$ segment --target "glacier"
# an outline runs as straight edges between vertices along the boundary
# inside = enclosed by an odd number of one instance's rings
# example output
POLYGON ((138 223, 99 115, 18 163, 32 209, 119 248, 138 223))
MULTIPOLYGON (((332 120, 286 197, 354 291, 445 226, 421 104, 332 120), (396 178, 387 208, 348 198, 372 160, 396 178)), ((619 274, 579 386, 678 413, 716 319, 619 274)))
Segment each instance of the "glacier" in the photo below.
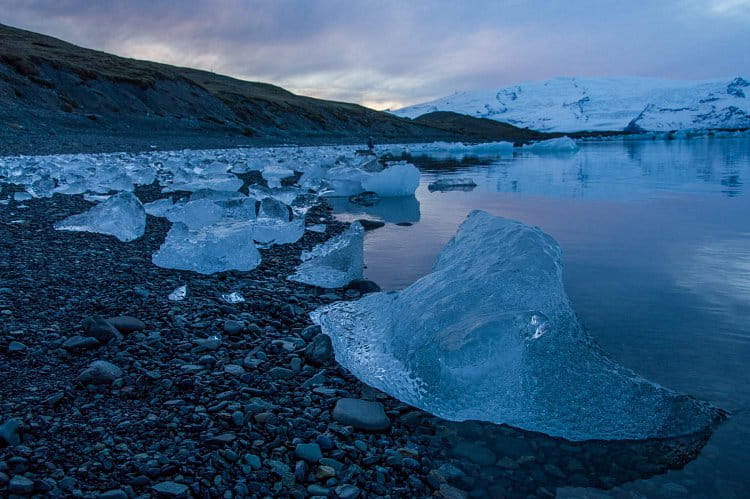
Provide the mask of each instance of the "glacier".
POLYGON ((125 243, 140 238, 144 233, 146 225, 146 213, 143 206, 136 196, 130 192, 122 192, 93 207, 84 213, 73 215, 61 221, 57 222, 54 226, 56 230, 93 232, 114 236, 125 243))
POLYGON ((561 249, 555 240, 539 229, 476 210, 469 215, 438 257, 432 272, 400 292, 374 293, 352 302, 339 302, 316 309, 310 316, 332 340, 337 361, 364 382, 403 401, 448 420, 482 420, 575 440, 613 440, 659 438, 692 434, 704 430, 720 419, 721 411, 704 402, 657 385, 609 359, 585 331, 577 319, 563 287, 561 249))
POLYGON ((638 77, 596 78, 560 77, 542 81, 533 81, 489 91, 459 92, 443 98, 393 111, 398 116, 413 118, 435 111, 448 111, 505 122, 518 126, 546 132, 607 131, 661 131, 704 129, 739 129, 750 128, 750 81, 742 77, 694 81, 638 77))
POLYGON ((303 251, 301 255, 302 262, 288 279, 294 281, 324 288, 339 288, 345 286, 353 280, 362 277, 364 262, 363 253, 364 227, 358 222, 354 222, 342 233, 315 247, 310 251, 303 251))

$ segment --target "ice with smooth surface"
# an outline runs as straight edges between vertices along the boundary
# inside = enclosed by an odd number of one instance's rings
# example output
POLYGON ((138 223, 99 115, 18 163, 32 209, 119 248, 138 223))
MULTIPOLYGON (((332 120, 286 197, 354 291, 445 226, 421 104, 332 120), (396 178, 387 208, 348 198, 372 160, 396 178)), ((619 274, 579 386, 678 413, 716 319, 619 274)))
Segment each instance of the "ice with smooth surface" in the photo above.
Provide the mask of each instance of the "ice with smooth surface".
POLYGON ((357 167, 343 165, 332 168, 326 173, 325 181, 329 189, 324 193, 328 197, 347 197, 368 191, 377 193, 381 197, 393 197, 412 196, 418 187, 420 178, 420 172, 414 165, 404 162, 398 162, 390 165, 380 171, 374 172, 369 172, 357 167))
POLYGON ((579 147, 574 140, 569 137, 566 136, 562 137, 536 142, 523 146, 523 150, 532 152, 536 154, 555 153, 574 153, 578 151, 579 147))
POLYGON ((450 111, 480 118, 492 119, 535 130, 554 132, 599 131, 657 131, 709 129, 744 129, 750 127, 750 81, 740 76, 733 78, 697 81, 638 77, 596 78, 563 77, 540 81, 533 81, 489 91, 461 92, 429 102, 408 107, 395 111, 397 115, 412 118, 435 111, 450 111))
POLYGON ((353 280, 362 277, 364 261, 363 253, 364 230, 360 222, 353 222, 347 230, 323 243, 314 247, 311 251, 303 251, 301 257, 302 262, 297 268, 294 274, 289 276, 289 280, 325 288, 337 288, 345 286, 353 280))
POLYGON ((410 404, 449 420, 485 420, 575 440, 602 439, 609 440, 680 436, 704 430, 718 419, 718 410, 708 404, 654 384, 606 357, 579 324, 563 287, 561 251, 556 241, 539 229, 477 210, 470 214, 437 259, 432 272, 400 292, 370 294, 357 301, 335 303, 312 312, 312 318, 332 340, 337 361, 364 382, 410 404))
POLYGON ((146 225, 146 213, 141 203, 135 195, 130 192, 122 192, 95 206, 83 213, 71 216, 55 224, 56 230, 95 232, 103 234, 112 235, 125 242, 133 241, 143 235, 146 225))
POLYGON ((254 229, 252 220, 247 222, 226 222, 196 229, 190 229, 181 222, 174 223, 167 235, 165 241, 152 257, 152 261, 155 265, 165 268, 193 271, 204 274, 232 270, 249 271, 259 266, 261 258, 253 240, 254 229))

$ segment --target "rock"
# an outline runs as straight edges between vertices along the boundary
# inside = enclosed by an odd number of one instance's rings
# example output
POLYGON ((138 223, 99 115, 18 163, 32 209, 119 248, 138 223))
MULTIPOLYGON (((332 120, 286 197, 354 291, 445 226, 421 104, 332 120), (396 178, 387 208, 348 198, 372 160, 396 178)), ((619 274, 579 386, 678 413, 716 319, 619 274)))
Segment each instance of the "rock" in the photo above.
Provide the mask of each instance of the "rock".
POLYGON ((377 283, 367 279, 355 279, 350 282, 346 288, 357 291, 363 295, 369 293, 378 292, 382 291, 380 287, 377 283))
POLYGON ((123 334, 129 334, 131 333, 145 330, 146 324, 139 319, 129 316, 119 316, 107 319, 107 322, 123 334))
POLYGON ((477 464, 485 466, 489 466, 495 463, 497 459, 494 453, 489 449, 478 444, 466 441, 459 441, 453 449, 453 453, 458 456, 469 460, 477 464))
POLYGON ((308 346, 305 348, 304 355, 308 362, 315 365, 321 365, 327 363, 332 357, 333 353, 331 339, 326 335, 321 333, 314 337, 308 346))
POLYGON ((334 420, 345 425, 348 425, 358 429, 369 431, 382 431, 390 428, 390 421, 385 413, 383 405, 379 402, 374 402, 357 399, 347 398, 342 398, 337 401, 332 414, 334 420))
POLYGON ((236 434, 231 432, 226 433, 208 438, 206 442, 208 445, 215 446, 220 446, 222 447, 227 445, 237 439, 236 434))
POLYGON ((312 484, 307 487, 307 492, 312 496, 327 497, 329 493, 330 489, 316 484, 312 484))
POLYGON ((186 485, 169 481, 156 484, 150 488, 158 497, 188 497, 188 488, 186 485))
POLYGON ((225 333, 231 336, 238 335, 242 334, 245 330, 245 325, 243 322, 232 320, 226 320, 223 325, 223 329, 225 333))
POLYGON ((357 221, 362 225, 365 231, 369 231, 385 226, 385 222, 367 219, 358 219, 357 221))
POLYGON ((115 490, 110 490, 102 493, 97 496, 97 499, 128 499, 127 493, 120 489, 113 489, 115 490))
POLYGON ((357 498, 360 494, 360 489, 352 485, 344 484, 336 487, 335 491, 338 497, 342 499, 353 499, 357 498))
POLYGON ((0 447, 5 446, 15 446, 21 444, 20 431, 20 423, 14 419, 8 419, 5 423, 0 426, 0 447))
POLYGON ((320 480, 331 478, 336 476, 336 472, 335 469, 329 466, 321 465, 316 472, 316 478, 320 480))
POLYGON ((101 344, 96 338, 92 337, 86 337, 78 335, 71 337, 62 344, 62 347, 66 350, 70 352, 89 350, 97 348, 101 346, 101 344))
POLYGON ((301 459, 311 463, 317 463, 323 456, 320 448, 317 443, 303 443, 297 445, 295 449, 295 455, 301 459))
POLYGON ((280 367, 275 367, 269 370, 269 374, 272 378, 276 379, 280 379, 284 380, 293 378, 295 374, 291 369, 280 367))
POLYGON ((8 485, 8 491, 12 494, 31 494, 34 490, 34 482, 25 477, 21 475, 17 475, 12 477, 8 485))
POLYGON ((13 341, 9 343, 8 348, 8 353, 12 354, 15 353, 20 353, 26 350, 27 346, 25 344, 15 341, 13 341))
POLYGON ((300 332, 300 336, 306 341, 310 341, 317 335, 322 333, 322 328, 318 325, 312 325, 307 327, 300 332))
POLYGON ((122 377, 122 370, 118 367, 106 361, 99 360, 91 363, 89 367, 82 371, 77 378, 77 382, 86 385, 90 384, 95 385, 111 384, 116 379, 122 377))
POLYGON ((113 341, 120 341, 122 337, 119 331, 111 324, 102 317, 98 315, 94 315, 84 320, 83 325, 86 336, 96 338, 103 346, 113 341))

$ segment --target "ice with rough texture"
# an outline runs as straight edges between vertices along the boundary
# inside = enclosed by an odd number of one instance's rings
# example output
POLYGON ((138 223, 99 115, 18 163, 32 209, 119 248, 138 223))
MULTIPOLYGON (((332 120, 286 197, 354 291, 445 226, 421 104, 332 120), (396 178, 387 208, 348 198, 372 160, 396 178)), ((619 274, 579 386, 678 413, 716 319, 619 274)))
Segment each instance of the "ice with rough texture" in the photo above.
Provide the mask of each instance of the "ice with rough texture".
POLYGON ((291 209, 283 202, 271 197, 266 197, 261 200, 258 215, 259 218, 272 218, 287 221, 289 221, 291 217, 291 209))
POLYGON ((420 177, 420 172, 415 166, 405 162, 398 162, 390 165, 386 168, 378 172, 371 173, 362 180, 362 185, 365 191, 369 191, 377 193, 381 197, 394 197, 409 196, 413 195, 419 185, 420 177))
POLYGON ((233 270, 250 271, 259 265, 261 258, 255 246, 253 239, 254 230, 253 221, 247 222, 225 222, 197 229, 190 229, 183 223, 174 223, 167 235, 165 241, 152 257, 152 261, 155 265, 165 268, 193 271, 204 274, 233 270))
POLYGON ((711 129, 742 129, 750 127, 750 81, 740 76, 733 78, 698 81, 635 77, 597 78, 560 77, 548 80, 527 82, 491 91, 460 92, 437 100, 404 108, 393 113, 412 118, 435 111, 451 111, 476 117, 492 119, 531 129, 551 132, 600 131, 657 131, 711 129))
POLYGON ((158 217, 165 217, 167 212, 174 207, 174 201, 170 198, 162 198, 164 199, 159 199, 144 205, 144 209, 147 214, 158 217))
POLYGON ((491 142, 475 144, 467 144, 459 142, 437 142, 421 144, 413 144, 408 146, 405 150, 395 152, 404 152, 414 155, 445 156, 449 157, 456 156, 504 156, 513 154, 513 142, 499 141, 497 142, 491 142))
POLYGON ((353 222, 347 230, 323 243, 314 247, 311 251, 303 251, 301 258, 302 262, 297 268, 294 274, 289 276, 289 280, 325 288, 337 288, 345 286, 353 280, 362 277, 364 261, 363 253, 364 230, 360 222, 353 222))
POLYGON ((339 302, 314 311, 312 317, 332 339, 336 360, 364 382, 403 401, 449 420, 485 420, 575 440, 602 439, 612 440, 678 436, 704 430, 718 420, 720 411, 704 403, 654 384, 607 358, 582 328, 563 289, 561 251, 556 241, 538 229, 477 210, 470 214, 437 259, 432 272, 400 292, 370 294, 356 302, 339 302))
POLYGON ((569 137, 566 136, 562 137, 536 142, 523 146, 523 150, 530 151, 536 154, 555 153, 574 153, 578 151, 579 147, 574 140, 569 137))
POLYGON ((146 213, 141 203, 135 195, 130 192, 122 192, 95 206, 83 213, 71 216, 55 224, 57 230, 92 232, 116 236, 120 241, 129 242, 142 236, 145 230, 146 222, 146 213))
POLYGON ((253 239, 257 242, 265 246, 296 243, 304 234, 305 230, 304 219, 300 218, 295 218, 290 221, 274 218, 258 218, 253 224, 253 239))
POLYGON ((230 293, 221 295, 222 300, 228 303, 232 304, 241 303, 246 301, 244 297, 241 293, 235 291, 230 293))
POLYGON ((187 296, 187 287, 185 284, 174 289, 168 296, 168 300, 173 301, 180 301, 184 300, 187 296))

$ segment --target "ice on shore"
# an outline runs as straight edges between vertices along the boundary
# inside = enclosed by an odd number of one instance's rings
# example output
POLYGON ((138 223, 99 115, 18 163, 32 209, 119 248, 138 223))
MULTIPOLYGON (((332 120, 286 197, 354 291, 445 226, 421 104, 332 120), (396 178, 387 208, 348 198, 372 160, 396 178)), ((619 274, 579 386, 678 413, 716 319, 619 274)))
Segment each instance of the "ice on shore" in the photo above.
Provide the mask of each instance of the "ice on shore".
POLYGON ((530 151, 536 154, 555 153, 574 153, 578 151, 579 147, 574 140, 569 137, 566 136, 537 142, 525 145, 521 148, 525 151, 530 151))
POLYGON ((173 224, 160 248, 152 257, 152 261, 155 265, 165 268, 193 271, 204 274, 233 270, 248 271, 258 266, 261 259, 253 240, 254 229, 253 222, 227 222, 191 230, 185 223, 178 222, 173 224))
POLYGON ((430 183, 428 186, 428 191, 440 191, 463 190, 469 191, 475 188, 477 184, 470 178, 444 178, 442 179, 438 179, 430 183))
POLYGON ((381 197, 393 197, 410 196, 414 194, 419 184, 420 172, 415 166, 405 162, 399 162, 390 165, 382 170, 373 172, 357 167, 344 165, 334 167, 326 172, 325 180, 328 190, 323 193, 328 197, 347 197, 367 191, 374 192, 381 197))
POLYGON ((253 237, 256 242, 264 246, 296 243, 304 234, 305 230, 304 219, 300 218, 295 218, 290 221, 276 218, 267 218, 259 218, 253 222, 253 237))
POLYGON ((410 404, 449 420, 485 420, 575 440, 602 439, 608 440, 657 438, 691 434, 705 429, 718 419, 718 411, 707 404, 654 384, 606 357, 579 324, 563 287, 561 251, 556 241, 539 229, 477 210, 470 214, 437 259, 432 272, 400 292, 369 294, 358 301, 334 303, 312 312, 312 319, 331 337, 337 361, 364 382, 410 404))
POLYGON ((364 261, 363 256, 364 229, 359 222, 353 222, 347 230, 323 243, 314 247, 311 251, 303 251, 301 257, 302 262, 288 279, 294 281, 324 288, 337 288, 345 286, 353 280, 362 277, 364 261))
POLYGON ((162 198, 144 205, 144 209, 147 214, 158 217, 166 217, 166 213, 172 208, 174 207, 174 201, 170 198, 162 198))
POLYGON ((281 165, 274 164, 270 164, 263 169, 262 173, 262 177, 267 181, 269 188, 281 188, 281 180, 294 176, 294 171, 281 165))
POLYGON ((122 192, 95 206, 83 213, 71 216, 55 224, 55 229, 59 230, 91 232, 112 235, 125 242, 135 240, 143 235, 146 225, 146 213, 143 206, 136 196, 130 192, 122 192))

